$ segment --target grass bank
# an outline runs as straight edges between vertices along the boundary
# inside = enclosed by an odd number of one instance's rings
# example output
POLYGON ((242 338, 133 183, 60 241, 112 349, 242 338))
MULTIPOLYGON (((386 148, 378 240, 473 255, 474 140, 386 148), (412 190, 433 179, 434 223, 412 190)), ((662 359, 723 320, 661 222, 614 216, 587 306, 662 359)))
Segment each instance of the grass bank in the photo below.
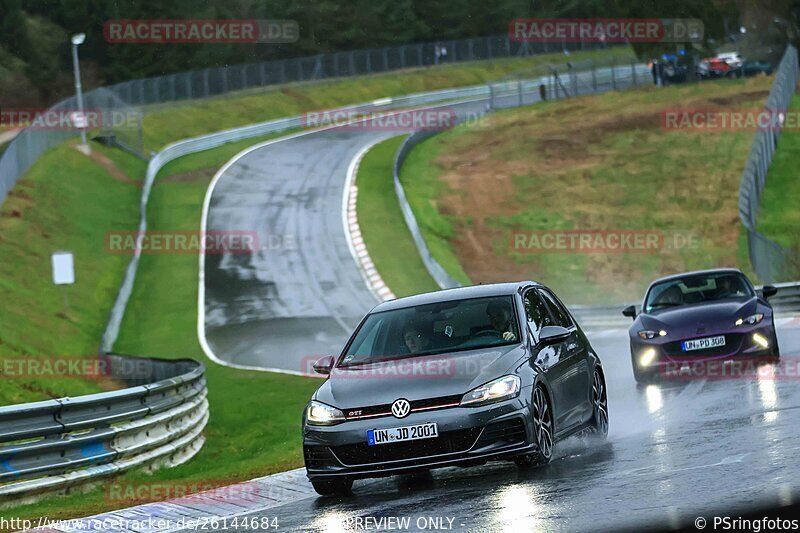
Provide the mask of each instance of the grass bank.
POLYGON ((752 78, 593 95, 500 112, 477 124, 457 128, 423 142, 410 154, 401 177, 424 234, 435 256, 457 279, 482 282, 532 278, 551 285, 571 303, 602 303, 637 300, 648 282, 659 275, 685 270, 723 266, 749 267, 739 224, 737 204, 739 178, 752 140, 752 132, 662 128, 661 112, 669 109, 759 107, 766 98, 772 79, 752 78), (635 248, 632 253, 613 253, 597 248, 548 249, 532 237, 555 236, 569 231, 605 237, 633 232, 657 236, 658 246, 649 249, 635 248))
MULTIPOLYGON (((758 216, 757 227, 760 231, 790 251, 790 260, 796 276, 800 276, 800 208, 800 180, 798 180, 798 161, 800 161, 800 132, 795 128, 785 128, 780 136, 778 147, 769 170, 758 216)), ((789 113, 800 114, 800 95, 794 95, 789 107, 789 113)))
POLYGON ((406 136, 399 136, 384 141, 374 146, 364 157, 359 166, 356 182, 358 189, 357 211, 360 229, 371 258, 381 276, 397 297, 438 290, 438 286, 428 273, 420 257, 403 217, 393 186, 393 167, 394 157, 406 136))
POLYGON ((143 139, 148 150, 157 150, 170 142, 184 138, 257 122, 296 115, 309 111, 331 108, 369 101, 375 99, 440 89, 478 85, 513 72, 549 63, 560 64, 592 58, 617 57, 630 57, 632 52, 626 47, 615 47, 608 50, 575 52, 567 56, 562 53, 451 64, 388 73, 277 86, 243 92, 151 110, 145 115, 143 123, 143 139))
MULTIPOLYGON (((132 472, 91 490, 4 510, 7 516, 66 518, 88 515, 120 507, 120 503, 110 496, 120 492, 116 487, 140 486, 146 494, 149 486, 174 486, 178 490, 195 485, 217 486, 302 466, 300 442, 300 412, 320 380, 316 379, 230 369, 208 361, 198 343, 196 334, 198 275, 197 255, 191 254, 144 254, 141 259, 134 289, 115 348, 120 353, 143 354, 165 358, 193 358, 205 362, 211 415, 205 432, 206 442, 199 454, 186 464, 150 474, 132 472)), ((270 136, 227 145, 179 159, 167 165, 157 177, 149 202, 148 223, 152 230, 197 230, 200 225, 200 208, 209 182, 216 170, 237 152, 270 136)), ((82 238, 89 241, 101 240, 109 225, 97 223, 88 227, 82 238)), ((130 257, 107 254, 100 248, 88 259, 99 263, 108 255, 126 260, 130 257)), ((119 229, 132 229, 138 222, 135 216, 119 229)), ((100 206, 111 199, 102 195, 96 199, 100 206)), ((96 331, 98 337, 105 323, 104 314, 96 331)), ((54 152, 42 158, 46 162, 60 153, 54 152)), ((130 164, 123 154, 120 165, 130 164)), ((145 499, 128 504, 146 503, 145 499)), ((140 189, 134 187, 137 199, 140 189)))

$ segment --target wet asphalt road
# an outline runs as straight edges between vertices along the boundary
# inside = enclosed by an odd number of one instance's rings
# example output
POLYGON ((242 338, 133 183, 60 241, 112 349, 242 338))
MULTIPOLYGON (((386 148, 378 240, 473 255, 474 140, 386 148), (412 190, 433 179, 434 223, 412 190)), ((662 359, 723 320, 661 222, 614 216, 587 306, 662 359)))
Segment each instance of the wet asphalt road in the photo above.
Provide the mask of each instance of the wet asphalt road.
MULTIPOLYGON (((608 384, 611 424, 608 441, 598 445, 573 439, 560 443, 551 465, 522 472, 511 463, 496 463, 469 469, 452 468, 435 471, 430 479, 394 478, 356 481, 353 497, 328 499, 311 497, 249 515, 277 517, 280 531, 422 530, 489 531, 593 531, 658 525, 676 527, 729 510, 743 512, 755 506, 794 503, 800 495, 800 384, 797 379, 698 380, 669 385, 636 386, 632 375, 625 330, 613 329, 589 335, 604 363, 608 384), (408 525, 379 521, 392 517, 409 520, 408 525)), ((365 147, 394 133, 339 130, 319 132, 254 150, 229 167, 212 195, 208 229, 257 230, 263 249, 256 255, 209 256, 206 278, 206 322, 208 343, 218 356, 230 362, 305 371, 304 357, 337 351, 357 321, 376 301, 367 290, 347 247, 340 214, 345 174, 354 156, 365 147)), ((800 354, 800 319, 780 325, 779 336, 785 362, 800 354)))
MULTIPOLYGON (((357 323, 378 301, 367 288, 347 245, 342 210, 347 171, 354 158, 366 148, 389 137, 409 132, 369 130, 357 127, 341 127, 317 131, 257 148, 232 163, 221 175, 211 196, 206 230, 213 231, 256 232, 259 248, 255 254, 206 255, 205 260, 205 331, 209 347, 217 357, 231 363, 308 373, 310 363, 325 354, 338 353, 357 323)), ((460 118, 474 119, 486 110, 488 99, 446 105, 460 118)), ((580 73, 574 88, 581 93, 590 92, 592 85, 590 73, 580 73)), ((518 104, 518 94, 494 97, 495 107, 507 107, 518 104)), ((527 104, 539 101, 538 89, 533 84, 525 89, 523 101, 527 104)), ((610 69, 598 69, 595 80, 609 88, 610 69)), ((616 80, 624 85, 629 73, 617 73, 616 80)))
MULTIPOLYGON (((430 519, 438 519, 446 531, 595 531, 642 528, 647 525, 670 527, 691 525, 699 515, 709 520, 716 514, 738 515, 757 506, 796 503, 800 493, 800 384, 797 379, 700 380, 676 384, 637 387, 632 375, 624 330, 609 330, 589 336, 606 366, 611 422, 609 437, 605 444, 589 444, 576 438, 559 443, 553 463, 524 472, 511 463, 493 463, 480 467, 435 470, 430 480, 401 477, 356 481, 353 496, 338 498, 311 497, 251 515, 276 517, 282 531, 328 531, 391 530, 372 521, 390 517, 409 518, 408 529, 394 522, 395 530, 432 530, 430 519)), ((785 363, 800 355, 800 318, 779 326, 779 339, 785 363)))
MULTIPOLYGON (((259 148, 241 157, 225 171, 214 189, 209 210, 207 228, 212 231, 255 231, 260 250, 254 254, 206 255, 205 325, 208 344, 217 356, 232 363, 304 372, 309 370, 308 363, 322 355, 338 352, 358 322, 378 301, 365 283, 347 244, 342 215, 342 201, 348 167, 361 151, 377 142, 405 132, 365 130, 356 128, 336 128, 312 133, 259 148)), ((482 112, 487 104, 485 100, 451 106, 460 114, 482 112)))

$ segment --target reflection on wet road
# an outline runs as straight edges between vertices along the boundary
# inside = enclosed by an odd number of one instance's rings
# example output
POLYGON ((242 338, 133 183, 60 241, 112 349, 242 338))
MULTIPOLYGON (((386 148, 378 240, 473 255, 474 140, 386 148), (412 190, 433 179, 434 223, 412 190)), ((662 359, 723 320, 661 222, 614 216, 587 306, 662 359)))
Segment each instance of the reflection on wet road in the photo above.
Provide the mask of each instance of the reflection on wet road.
MULTIPOLYGON (((327 499, 312 497, 254 514, 277 516, 283 531, 341 531, 366 530, 382 518, 407 517, 410 530, 430 528, 437 518, 443 528, 458 531, 517 531, 558 530, 581 531, 632 528, 655 522, 664 526, 688 525, 698 516, 712 517, 714 510, 746 510, 760 504, 788 504, 800 495, 800 384, 797 378, 778 379, 701 380, 637 387, 633 379, 625 333, 619 331, 590 336, 606 367, 611 425, 607 443, 588 443, 576 438, 561 443, 551 465, 522 471, 511 463, 491 463, 482 467, 441 469, 426 478, 399 477, 355 482, 353 497, 327 499)), ((785 362, 800 355, 800 324, 797 320, 778 329, 785 362)))

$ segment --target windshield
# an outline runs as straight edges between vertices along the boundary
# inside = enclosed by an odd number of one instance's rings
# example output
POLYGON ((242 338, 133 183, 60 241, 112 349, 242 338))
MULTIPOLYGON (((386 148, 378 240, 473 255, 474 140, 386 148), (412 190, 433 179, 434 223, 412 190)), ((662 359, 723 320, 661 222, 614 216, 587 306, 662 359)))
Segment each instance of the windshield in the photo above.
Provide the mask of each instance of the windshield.
POLYGON ((740 298, 749 298, 754 296, 754 290, 742 275, 734 273, 717 273, 713 274, 688 276, 684 278, 674 279, 653 285, 648 293, 645 304, 645 312, 671 307, 710 301, 740 298))
POLYGON ((374 313, 367 317, 340 361, 340 366, 351 366, 402 358, 493 347, 518 343, 520 338, 512 296, 502 296, 448 301, 374 313))

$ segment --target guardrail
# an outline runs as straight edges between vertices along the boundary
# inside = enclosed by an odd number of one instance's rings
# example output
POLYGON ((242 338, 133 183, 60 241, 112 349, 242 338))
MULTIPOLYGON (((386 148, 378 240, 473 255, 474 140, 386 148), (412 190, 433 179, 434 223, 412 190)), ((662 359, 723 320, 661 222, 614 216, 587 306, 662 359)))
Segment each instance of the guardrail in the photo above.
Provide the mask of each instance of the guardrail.
MULTIPOLYGON (((760 281, 768 283, 783 279, 791 279, 800 273, 794 271, 787 258, 788 252, 778 244, 756 230, 756 223, 762 193, 765 186, 768 170, 777 147, 782 124, 778 124, 768 128, 761 129, 755 134, 742 177, 739 192, 739 216, 747 232, 748 240, 748 250, 750 261, 760 281)), ((797 48, 790 45, 783 56, 764 109, 775 114, 785 112, 795 92, 799 76, 797 48)))
MULTIPOLYGON (((147 228, 146 211, 149 197, 155 178, 163 166, 173 160, 186 155, 218 147, 228 143, 304 127, 305 123, 303 117, 297 116, 264 122, 187 139, 170 144, 152 158, 148 164, 140 202, 140 221, 138 232, 142 239, 147 228)), ((424 92, 405 96, 381 99, 370 102, 338 108, 332 112, 353 113, 411 107, 453 100, 462 100, 487 97, 489 93, 488 86, 483 85, 454 89, 424 92)), ((141 246, 137 246, 129 264, 115 302, 112 308, 107 326, 101 341, 101 351, 110 352, 117 337, 127 303, 132 292, 141 252, 141 246)))
MULTIPOLYGON (((313 81, 341 77, 361 75, 456 62, 532 56, 543 53, 604 49, 621 45, 585 42, 556 44, 517 42, 511 41, 506 35, 424 43, 418 43, 380 48, 337 52, 297 58, 211 68, 127 81, 85 92, 83 96, 86 109, 109 111, 118 110, 133 112, 140 106, 151 106, 174 102, 194 100, 273 85, 313 81)), ((78 129, 51 131, 27 127, 9 145, 6 151, 0 155, 0 206, 13 186, 45 151, 78 134, 78 129)), ((140 124, 123 126, 115 124, 103 128, 121 144, 136 153, 143 153, 140 124)), ((70 112, 79 109, 74 96, 51 106, 48 111, 70 112)))
MULTIPOLYGON (((565 67, 544 66, 535 70, 546 73, 537 77, 512 81, 502 81, 488 84, 480 94, 477 92, 471 96, 487 96, 488 107, 485 111, 524 106, 541 101, 539 86, 550 87, 549 98, 560 99, 581 94, 596 93, 633 87, 650 82, 646 66, 632 61, 621 66, 615 59, 603 62, 581 62, 577 68, 574 64, 559 74, 559 68, 565 67)), ((393 180, 395 192, 405 221, 420 256, 427 270, 439 287, 443 289, 461 286, 435 259, 428 248, 412 209, 407 199, 400 177, 401 168, 413 148, 422 142, 441 132, 438 131, 420 131, 412 134, 402 143, 395 157, 393 168, 393 180)))
POLYGON ((109 354, 98 356, 96 363, 104 376, 123 381, 129 388, 109 392, 0 407, 0 505, 6 506, 13 501, 94 481, 137 467, 171 466, 188 460, 201 448, 204 441, 202 433, 209 417, 204 365, 192 360, 171 361, 109 354))

